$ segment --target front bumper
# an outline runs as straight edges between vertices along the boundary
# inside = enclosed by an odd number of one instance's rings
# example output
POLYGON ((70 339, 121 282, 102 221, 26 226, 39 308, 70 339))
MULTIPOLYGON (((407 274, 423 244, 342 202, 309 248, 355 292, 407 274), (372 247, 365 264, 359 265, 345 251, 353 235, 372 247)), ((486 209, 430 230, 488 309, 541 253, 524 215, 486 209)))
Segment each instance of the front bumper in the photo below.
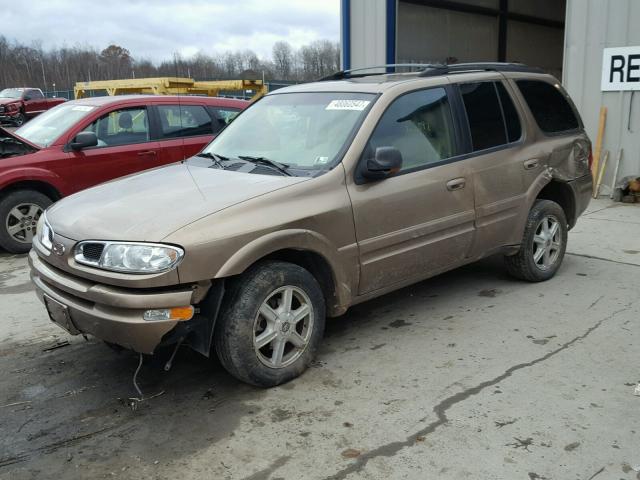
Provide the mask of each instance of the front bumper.
POLYGON ((0 122, 13 122, 15 118, 20 112, 20 110, 11 110, 9 111, 5 110, 0 112, 0 122))
POLYGON ((73 276, 47 264, 32 249, 29 255, 29 263, 31 270, 31 278, 35 286, 38 297, 44 302, 45 295, 67 308, 69 321, 58 325, 74 335, 90 334, 98 338, 141 353, 151 354, 166 334, 172 330, 180 322, 175 320, 161 321, 147 321, 143 319, 144 310, 190 305, 203 297, 202 286, 186 286, 169 289, 128 289, 104 285, 73 276))

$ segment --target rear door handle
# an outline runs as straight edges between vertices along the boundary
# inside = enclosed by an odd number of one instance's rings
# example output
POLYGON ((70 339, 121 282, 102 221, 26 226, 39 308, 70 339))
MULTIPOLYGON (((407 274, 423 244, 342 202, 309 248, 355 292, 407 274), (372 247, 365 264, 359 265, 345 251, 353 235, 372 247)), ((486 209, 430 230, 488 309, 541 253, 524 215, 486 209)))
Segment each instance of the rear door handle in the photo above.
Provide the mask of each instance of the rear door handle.
POLYGON ((452 191, 460 190, 464 188, 466 184, 466 182, 465 178, 457 178, 451 180, 446 183, 447 190, 452 191))
POLYGON ((156 155, 156 151, 150 150, 146 151, 143 151, 138 153, 138 156, 154 156, 156 155))
POLYGON ((536 159, 529 159, 531 160, 527 160, 523 163, 525 170, 531 170, 537 168, 539 164, 539 161, 536 159))

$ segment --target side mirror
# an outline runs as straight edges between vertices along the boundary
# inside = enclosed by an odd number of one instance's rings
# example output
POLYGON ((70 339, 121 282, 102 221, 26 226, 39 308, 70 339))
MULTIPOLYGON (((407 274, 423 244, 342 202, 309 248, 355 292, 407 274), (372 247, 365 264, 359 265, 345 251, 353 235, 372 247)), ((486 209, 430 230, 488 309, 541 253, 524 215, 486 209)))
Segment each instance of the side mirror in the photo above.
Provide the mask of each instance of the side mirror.
POLYGON ((26 94, 23 98, 23 101, 27 101, 31 100, 31 97, 27 95, 26 94))
POLYGON ((84 131, 77 134, 73 141, 69 145, 70 149, 77 151, 90 147, 97 146, 98 142, 97 135, 93 132, 88 131, 84 131))
POLYGON ((362 176, 367 179, 374 180, 380 180, 394 175, 399 172, 402 166, 402 157, 401 153, 397 148, 388 146, 386 147, 377 147, 375 153, 374 157, 367 159, 363 165, 362 176))

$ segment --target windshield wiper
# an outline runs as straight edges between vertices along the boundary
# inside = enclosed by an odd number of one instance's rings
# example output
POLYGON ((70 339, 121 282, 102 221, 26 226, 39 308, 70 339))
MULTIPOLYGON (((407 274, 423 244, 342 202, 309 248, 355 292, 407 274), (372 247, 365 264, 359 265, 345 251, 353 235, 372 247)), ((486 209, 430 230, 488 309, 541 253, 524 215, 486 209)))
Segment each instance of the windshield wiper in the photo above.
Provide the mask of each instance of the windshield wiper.
POLYGON ((214 153, 206 152, 200 152, 195 156, 211 159, 217 167, 223 170, 227 168, 222 164, 222 161, 226 161, 230 160, 226 157, 214 153))
POLYGON ((283 174, 287 176, 292 176, 292 174, 288 171, 289 165, 282 163, 263 157, 259 157, 243 155, 239 155, 238 158, 258 165, 263 165, 268 166, 279 171, 283 174))

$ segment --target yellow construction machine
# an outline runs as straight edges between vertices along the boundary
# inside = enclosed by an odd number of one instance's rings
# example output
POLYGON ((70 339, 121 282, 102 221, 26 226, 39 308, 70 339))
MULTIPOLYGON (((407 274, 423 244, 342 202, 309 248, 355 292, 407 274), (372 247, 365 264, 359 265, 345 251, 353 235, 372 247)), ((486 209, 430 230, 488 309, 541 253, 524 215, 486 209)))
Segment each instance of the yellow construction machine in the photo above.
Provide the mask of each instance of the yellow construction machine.
POLYGON ((267 87, 262 80, 232 80, 210 81, 195 81, 189 78, 168 77, 146 78, 101 81, 77 82, 74 88, 75 99, 85 98, 91 96, 90 91, 106 91, 107 95, 140 94, 171 95, 196 95, 219 96, 221 92, 243 92, 242 96, 248 91, 252 92, 251 100, 255 100, 267 93, 267 87))

